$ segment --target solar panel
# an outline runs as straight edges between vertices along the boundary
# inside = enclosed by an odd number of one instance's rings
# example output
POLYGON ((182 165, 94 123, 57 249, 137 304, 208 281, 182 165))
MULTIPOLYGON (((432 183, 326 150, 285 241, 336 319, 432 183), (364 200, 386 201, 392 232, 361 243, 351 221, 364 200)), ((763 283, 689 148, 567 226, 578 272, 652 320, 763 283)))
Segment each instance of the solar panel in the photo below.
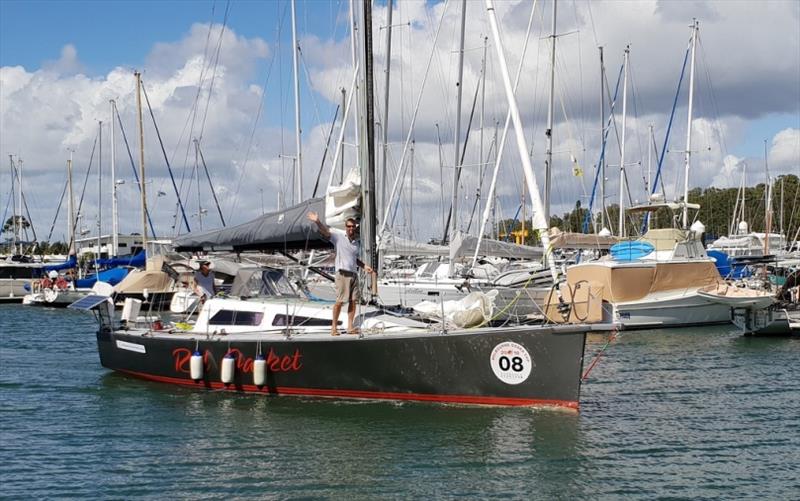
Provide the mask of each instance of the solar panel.
POLYGON ((108 296, 96 295, 88 295, 84 297, 67 306, 69 309, 83 310, 87 311, 92 309, 99 305, 108 300, 108 296))

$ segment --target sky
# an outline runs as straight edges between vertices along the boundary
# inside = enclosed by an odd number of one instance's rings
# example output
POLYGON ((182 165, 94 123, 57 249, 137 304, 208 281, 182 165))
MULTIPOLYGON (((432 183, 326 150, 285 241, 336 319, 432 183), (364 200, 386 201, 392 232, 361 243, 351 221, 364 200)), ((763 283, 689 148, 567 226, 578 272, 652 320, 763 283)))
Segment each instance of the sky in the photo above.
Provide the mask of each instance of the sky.
MULTIPOLYGON (((22 186, 39 239, 64 240, 66 229, 65 209, 55 216, 66 178, 66 163, 72 149, 76 198, 83 194, 81 229, 89 233, 110 231, 111 153, 113 145, 122 233, 140 231, 139 205, 133 166, 139 169, 134 69, 140 72, 158 132, 144 103, 144 143, 148 201, 157 235, 167 237, 186 232, 166 162, 171 168, 191 230, 220 227, 221 221, 195 143, 204 159, 226 224, 241 223, 294 200, 292 161, 296 157, 290 3, 286 1, 1 1, 0 13, 0 214, 11 217, 9 156, 22 167, 22 186), (112 146, 111 99, 119 112, 112 146)), ((605 108, 607 114, 626 46, 630 48, 624 160, 631 204, 646 199, 646 181, 659 163, 651 145, 664 152, 661 175, 667 199, 682 196, 688 110, 688 69, 676 101, 675 96, 694 18, 699 21, 691 139, 690 187, 738 187, 746 165, 748 185, 766 180, 765 156, 770 175, 800 174, 800 2, 789 0, 742 1, 644 0, 638 2, 563 0, 558 3, 554 102, 552 214, 562 214, 579 203, 589 206, 601 142, 600 89, 599 46, 603 46, 608 87, 605 108), (668 140, 666 135, 674 100, 677 104, 668 140)), ((441 235, 452 192, 455 159, 456 89, 461 1, 399 1, 394 3, 388 121, 384 119, 386 1, 374 3, 373 28, 378 152, 384 121, 388 128, 386 192, 398 185, 389 224, 397 233, 423 240, 441 235)), ((327 187, 339 125, 332 120, 353 75, 348 0, 298 0, 296 6, 300 69, 302 198, 311 196, 319 175, 318 195, 327 187)), ((467 1, 460 143, 464 158, 458 193, 458 227, 475 232, 483 208, 508 107, 483 2, 467 1)), ((512 76, 521 59, 529 17, 534 16, 517 95, 531 158, 540 186, 544 178, 552 2, 510 1, 496 2, 504 51, 512 76)), ((510 133, 498 172, 498 215, 512 218, 522 205, 523 181, 515 141, 510 133)), ((621 83, 607 148, 606 203, 617 203, 621 152, 622 94, 621 83)), ((352 116, 345 128, 343 154, 346 170, 356 165, 352 116)), ((530 195, 523 212, 530 218, 530 195)))

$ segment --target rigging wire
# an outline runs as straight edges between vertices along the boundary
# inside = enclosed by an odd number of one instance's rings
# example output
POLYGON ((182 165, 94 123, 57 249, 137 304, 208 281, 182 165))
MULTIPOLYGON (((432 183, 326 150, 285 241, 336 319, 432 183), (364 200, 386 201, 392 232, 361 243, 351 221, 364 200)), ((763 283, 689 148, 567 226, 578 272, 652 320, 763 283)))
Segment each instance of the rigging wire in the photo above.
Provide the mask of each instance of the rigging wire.
MULTIPOLYGON (((270 80, 276 57, 279 59, 278 67, 281 67, 281 56, 280 43, 281 27, 286 15, 287 10, 285 4, 283 11, 279 16, 278 28, 276 34, 276 44, 280 48, 276 51, 273 51, 272 57, 268 66, 256 112, 249 134, 247 146, 234 193, 238 194, 248 165, 253 144, 254 137, 262 114, 267 93, 267 86, 270 80)), ((229 220, 238 207, 239 196, 234 196, 231 201, 229 215, 229 220)), ((283 114, 281 111, 280 116, 280 124, 281 152, 283 152, 284 143, 283 128, 283 114)), ((283 100, 283 95, 281 71, 278 71, 280 82, 279 88, 281 103, 283 100)), ((284 192, 284 185, 279 185, 279 191, 284 192)), ((285 172, 282 172, 281 180, 283 180, 285 172)))
MULTIPOLYGON (((118 111, 115 107, 115 112, 129 158, 131 166, 139 193, 141 195, 142 186, 138 176, 135 164, 122 121, 118 111)), ((151 219, 149 209, 146 210, 146 215, 153 238, 158 239, 151 219)))
MULTIPOLYGON (((144 83, 142 83, 141 88, 146 101, 147 105, 152 121, 164 158, 171 181, 177 197, 181 213, 188 232, 192 232, 191 231, 178 188, 171 168, 157 124, 144 83)), ((180 234, 180 226, 176 224, 175 234, 180 234)))

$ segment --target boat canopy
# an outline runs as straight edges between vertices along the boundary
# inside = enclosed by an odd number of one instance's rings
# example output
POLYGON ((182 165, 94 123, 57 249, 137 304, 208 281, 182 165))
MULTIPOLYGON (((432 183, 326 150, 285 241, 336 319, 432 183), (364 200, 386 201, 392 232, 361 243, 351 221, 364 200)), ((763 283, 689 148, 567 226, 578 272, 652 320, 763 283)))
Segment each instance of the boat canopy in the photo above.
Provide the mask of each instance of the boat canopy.
MULTIPOLYGON (((478 255, 483 256, 490 256, 514 259, 522 259, 537 260, 541 259, 544 253, 542 248, 523 245, 519 245, 495 240, 481 239, 478 255)), ((450 258, 454 260, 458 258, 467 257, 472 257, 478 244, 478 237, 474 236, 458 231, 456 231, 451 241, 449 252, 450 258)))
POLYGON ((314 198, 283 210, 268 213, 246 223, 210 231, 189 233, 176 238, 174 242, 175 249, 180 252, 187 251, 283 251, 306 249, 327 248, 332 245, 321 236, 315 224, 309 221, 306 216, 309 211, 317 212, 323 221, 325 216, 325 204, 323 198, 314 198))
POLYGON ((234 279, 231 289, 231 295, 239 297, 256 297, 260 296, 277 297, 299 297, 297 292, 288 280, 282 270, 271 268, 264 268, 251 265, 238 270, 234 279))
POLYGON ((422 243, 396 236, 385 231, 378 248, 388 255, 413 256, 444 257, 449 256, 450 249, 444 246, 422 243))
POLYGON ((677 243, 686 241, 688 234, 683 230, 675 228, 665 228, 661 229, 651 229, 637 240, 652 244, 656 251, 670 251, 674 249, 677 243))
POLYGON ((43 267, 45 272, 53 271, 57 271, 75 268, 77 267, 77 260, 75 254, 69 256, 68 260, 65 262, 52 265, 48 265, 43 267))
POLYGON ((146 264, 146 252, 143 250, 134 255, 127 255, 97 260, 97 265, 104 267, 129 266, 134 267, 144 267, 146 264))
POLYGON ((675 211, 683 210, 684 206, 688 209, 695 210, 700 210, 700 204, 677 202, 662 202, 660 203, 651 203, 633 206, 625 208, 625 212, 654 212, 660 209, 665 208, 675 211))
POLYGON ((618 237, 611 235, 586 234, 582 233, 564 232, 556 227, 552 227, 549 231, 552 248, 583 249, 608 249, 615 244, 622 240, 618 237))

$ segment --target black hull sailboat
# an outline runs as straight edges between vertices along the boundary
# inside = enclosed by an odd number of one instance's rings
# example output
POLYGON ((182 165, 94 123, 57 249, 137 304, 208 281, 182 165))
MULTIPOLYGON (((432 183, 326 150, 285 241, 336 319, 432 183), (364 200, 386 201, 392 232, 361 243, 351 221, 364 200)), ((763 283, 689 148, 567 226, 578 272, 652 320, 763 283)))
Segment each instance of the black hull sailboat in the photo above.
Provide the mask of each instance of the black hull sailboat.
POLYGON ((97 333, 98 350, 104 367, 139 378, 182 386, 268 395, 289 395, 509 406, 550 406, 578 409, 586 326, 519 327, 495 329, 475 329, 442 333, 430 332, 330 336, 324 329, 315 333, 250 333, 206 336, 189 333, 113 330, 103 326, 97 333), (193 355, 197 360, 193 372, 192 363, 193 355))

